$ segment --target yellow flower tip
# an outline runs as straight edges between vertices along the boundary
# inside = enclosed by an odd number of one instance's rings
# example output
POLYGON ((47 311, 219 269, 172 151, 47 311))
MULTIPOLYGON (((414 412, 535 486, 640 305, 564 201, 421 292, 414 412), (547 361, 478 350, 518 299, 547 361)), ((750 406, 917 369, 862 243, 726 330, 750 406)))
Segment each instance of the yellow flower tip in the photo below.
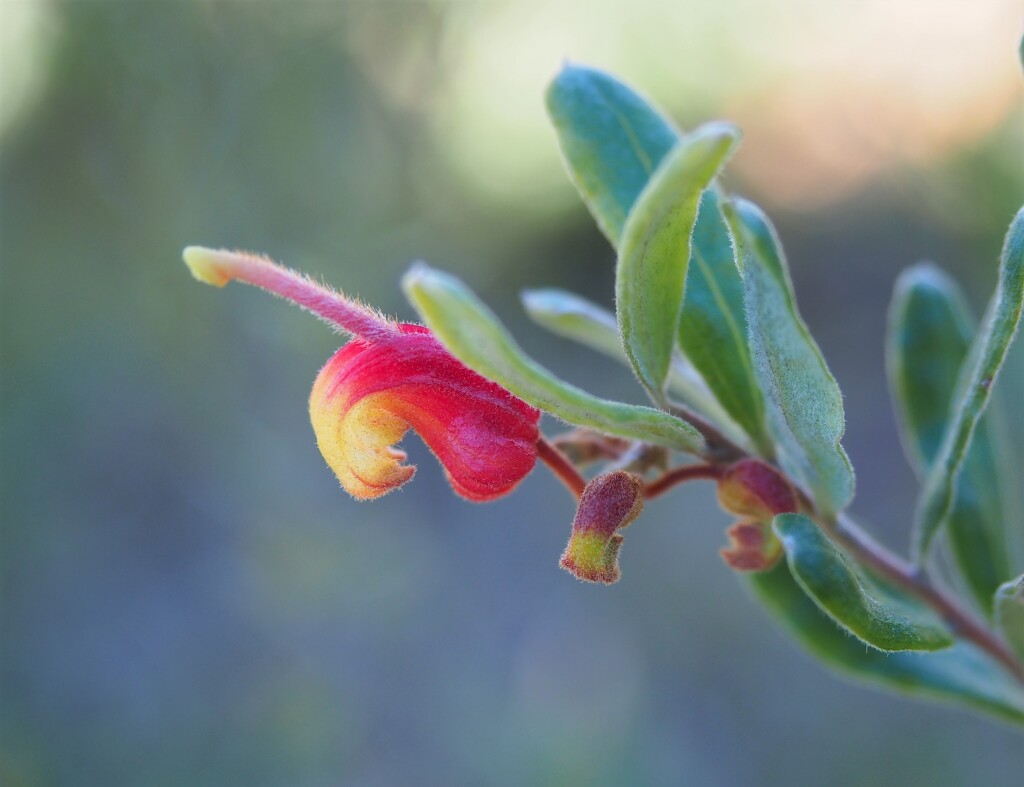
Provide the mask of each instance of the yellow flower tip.
POLYGON ((597 533, 578 532, 573 534, 560 560, 560 565, 580 580, 603 584, 613 584, 619 580, 621 575, 618 559, 624 537, 617 533, 609 538, 597 533))
POLYGON ((382 496, 406 483, 415 474, 415 467, 403 464, 407 454, 392 447, 401 440, 408 428, 407 421, 390 411, 394 404, 387 392, 377 392, 352 403, 349 391, 336 389, 335 380, 339 367, 338 356, 345 357, 344 348, 323 369, 315 382, 310 400, 310 416, 320 452, 344 489, 356 500, 371 500, 382 496))
POLYGON ((197 246, 188 246, 183 253, 183 258, 191 273, 196 280, 217 287, 224 287, 233 277, 225 270, 224 261, 228 253, 197 246))
POLYGON ((620 578, 618 559, 624 537, 617 531, 627 526, 638 517, 643 507, 644 481, 637 475, 619 469, 596 477, 585 486, 573 522, 573 531, 559 564, 579 579, 590 582, 612 584, 620 578))

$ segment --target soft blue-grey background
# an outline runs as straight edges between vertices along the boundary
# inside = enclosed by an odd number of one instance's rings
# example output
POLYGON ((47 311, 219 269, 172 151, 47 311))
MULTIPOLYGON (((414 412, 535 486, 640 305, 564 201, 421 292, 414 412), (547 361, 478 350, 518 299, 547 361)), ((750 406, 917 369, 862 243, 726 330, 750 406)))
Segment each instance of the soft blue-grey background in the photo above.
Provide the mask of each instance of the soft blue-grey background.
MULTIPOLYGON (((886 301, 899 267, 929 256, 959 276, 979 308, 991 287, 1003 230, 1024 196, 1019 10, 1013 2, 717 3, 250 3, 3 0, 0 4, 0 299, 0 515, 1 519, 0 782, 33 785, 1019 784, 1024 765, 1019 733, 953 709, 920 704, 839 682, 800 653, 761 615, 717 556, 727 521, 702 485, 653 503, 626 539, 622 582, 611 588, 580 585, 556 567, 573 511, 569 496, 541 469, 511 497, 483 508, 457 499, 416 437, 406 443, 419 474, 404 490, 369 505, 347 499, 317 453, 305 411, 309 384, 338 339, 300 311, 238 286, 219 292, 192 282, 179 257, 190 242, 261 250, 409 319, 396 280, 415 257, 459 273, 493 305, 532 353, 566 377, 602 395, 639 399, 625 370, 528 325, 516 300, 524 286, 566 286, 609 304, 614 259, 565 180, 543 114, 542 89, 565 57, 617 70, 687 125, 721 115, 739 120, 747 134, 727 185, 758 197, 779 221, 805 313, 847 394, 848 448, 860 474, 857 508, 884 542, 902 548, 915 492, 888 406, 881 351, 886 301)), ((1017 445, 1022 445, 1023 344, 1016 345, 1002 392, 1017 445)))

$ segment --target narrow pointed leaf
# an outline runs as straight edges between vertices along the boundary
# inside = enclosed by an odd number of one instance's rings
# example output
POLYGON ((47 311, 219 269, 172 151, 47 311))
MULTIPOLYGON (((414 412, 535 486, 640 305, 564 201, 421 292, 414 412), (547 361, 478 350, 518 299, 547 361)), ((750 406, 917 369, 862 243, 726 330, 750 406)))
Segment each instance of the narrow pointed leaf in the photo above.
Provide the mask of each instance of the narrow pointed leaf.
POLYGON ((846 426, 841 392, 818 347, 797 310, 788 271, 774 228, 760 209, 745 200, 736 199, 721 205, 736 243, 743 281, 749 345, 759 386, 765 393, 768 425, 777 446, 779 460, 786 472, 812 494, 821 513, 828 517, 843 508, 853 496, 855 475, 840 441, 846 426))
POLYGON ((951 647, 940 651, 926 653, 908 652, 884 653, 870 648, 835 625, 804 592, 794 579, 787 563, 781 562, 773 570, 748 575, 748 585, 755 596, 793 637, 810 653, 839 673, 853 679, 922 698, 952 703, 990 714, 1007 721, 1024 725, 1024 686, 989 656, 971 643, 959 640, 951 647))
MULTIPOLYGON (((569 172, 597 223, 618 248, 627 216, 655 170, 680 138, 678 130, 636 92, 602 71, 568 65, 549 87, 547 102, 569 172)), ((738 272, 732 272, 733 288, 725 278, 731 275, 716 264, 723 257, 716 245, 721 241, 717 232, 701 232, 700 218, 694 237, 694 251, 686 278, 687 298, 693 298, 694 308, 688 312, 684 301, 679 338, 685 354, 694 353, 694 364, 700 363, 700 372, 720 402, 718 410, 729 414, 727 421, 742 425, 764 455, 772 453, 766 444, 760 391, 750 388, 750 380, 739 382, 737 372, 750 363, 743 329, 739 349, 731 340, 732 324, 743 320, 742 295, 736 304, 730 296, 739 286, 738 272), (697 252, 711 266, 714 280, 698 270, 697 252), (716 315, 710 307, 725 311, 716 315), (719 341, 723 336, 730 339, 723 344, 719 341)), ((721 423, 706 407, 698 407, 721 423)), ((731 243, 726 235, 727 252, 731 255, 731 243)), ((704 223, 713 226, 709 218, 704 223)))
POLYGON ((554 288, 523 291, 521 300, 528 315, 538 324, 559 336, 573 340, 616 360, 628 363, 622 344, 614 314, 598 305, 574 293, 554 288))
POLYGON ((997 288, 982 326, 975 338, 958 384, 957 393, 943 441, 931 466, 918 502, 914 526, 914 552, 919 562, 924 560, 935 535, 947 520, 954 506, 957 478, 971 445, 972 438, 991 395, 992 389, 1019 324, 1024 300, 1024 209, 1020 209, 1011 224, 1003 247, 997 288))
MULTIPOLYGON (((888 371, 905 450, 918 475, 926 476, 939 451, 947 424, 960 370, 966 358, 976 328, 956 283, 934 266, 924 264, 908 269, 898 278, 890 310, 886 352, 888 371)), ((1010 572, 1006 540, 1004 508, 1000 486, 1000 472, 987 415, 979 424, 956 484, 955 501, 948 517, 951 550, 972 594, 987 613, 991 613, 993 594, 1010 572)))
POLYGON ((1004 584, 997 589, 995 600, 995 615, 997 624, 1002 635, 1020 660, 1024 663, 1024 575, 1004 584))
POLYGON ((490 310, 457 278, 418 263, 404 276, 402 284, 407 297, 433 332, 452 354, 476 372, 501 385, 519 398, 569 423, 594 429, 605 433, 667 446, 698 454, 704 447, 703 438, 691 425, 673 416, 653 409, 609 401, 591 395, 557 378, 526 355, 490 310))
POLYGON ((546 97, 548 112, 556 130, 565 162, 571 178, 604 234, 617 246, 628 215, 635 201, 662 159, 678 140, 678 131, 643 98, 613 77, 599 70, 568 64, 550 85, 546 97))
POLYGON ((775 518, 772 526, 782 542, 790 569, 795 579, 813 601, 840 626, 867 644, 882 651, 930 651, 948 647, 953 641, 951 634, 939 616, 917 599, 893 587, 885 587, 866 576, 852 561, 839 551, 812 520, 800 514, 784 514, 775 518))
MULTIPOLYGON (((521 298, 527 314, 538 324, 556 334, 584 345, 626 365, 630 363, 623 348, 615 317, 611 312, 573 293, 557 289, 539 289, 522 292, 521 298)), ((668 391, 713 421, 736 442, 743 443, 743 433, 719 403, 688 359, 678 354, 673 359, 667 379, 668 391)))
POLYGON ((693 237, 685 297, 680 316, 678 340, 681 349, 701 375, 731 418, 737 422, 754 441, 762 454, 770 454, 772 449, 765 431, 763 398, 758 385, 748 347, 743 285, 736 263, 733 245, 720 208, 718 195, 710 188, 702 197, 693 237))
POLYGON ((890 309, 886 351, 886 359, 905 450, 912 465, 918 472, 926 472, 939 450, 948 419, 950 403, 963 362, 966 357, 975 328, 959 288, 946 274, 931 264, 921 264, 905 270, 897 280, 890 309))
POLYGON ((676 343, 690 253, 691 240, 701 194, 709 186, 737 145, 740 133, 732 125, 716 123, 706 125, 685 136, 662 161, 630 211, 622 236, 616 275, 617 318, 624 345, 636 375, 655 401, 662 402, 664 385, 676 343))

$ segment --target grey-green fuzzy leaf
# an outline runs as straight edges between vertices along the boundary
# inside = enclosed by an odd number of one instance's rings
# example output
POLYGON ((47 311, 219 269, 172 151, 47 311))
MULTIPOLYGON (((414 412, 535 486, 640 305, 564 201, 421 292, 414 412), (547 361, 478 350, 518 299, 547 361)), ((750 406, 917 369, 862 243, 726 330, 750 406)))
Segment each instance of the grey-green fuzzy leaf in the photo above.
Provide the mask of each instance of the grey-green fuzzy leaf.
POLYGON ((1005 583, 998 588, 995 595, 995 616, 997 625, 1005 640, 1009 644, 1020 660, 1024 663, 1024 574, 1013 580, 1005 583))
POLYGON ((787 563, 783 561, 772 570, 749 575, 748 585, 755 596, 803 647, 834 670, 850 678, 926 699, 955 703, 1018 724, 1024 724, 1024 686, 989 656, 971 643, 960 640, 947 649, 928 653, 903 652, 885 653, 868 648, 835 625, 803 591, 793 578, 787 563))
POLYGON ((708 189, 702 196, 693 236, 685 297, 680 317, 678 341, 681 349, 700 374, 728 414, 753 440, 762 455, 770 455, 772 451, 770 440, 765 432, 763 399, 756 379, 748 345, 743 285, 736 262, 733 244, 720 208, 719 197, 713 189, 708 189))
POLYGON ((946 522, 953 508, 958 476, 1010 345, 1018 327, 1024 302, 1024 209, 1020 209, 1012 222, 1005 240, 1000 264, 998 284, 981 329, 975 337, 958 383, 958 390, 941 446, 931 466, 918 502, 914 525, 913 548, 918 561, 925 560, 935 535, 946 522))
POLYGON ((782 542, 790 569, 795 579, 813 601, 840 626, 868 645, 883 651, 934 651, 950 646, 954 642, 951 634, 939 616, 916 598, 898 589, 873 580, 837 549, 812 520, 800 514, 783 514, 774 519, 773 528, 782 542))
POLYGON ((700 453, 704 447, 703 437, 691 425, 680 419, 658 410, 600 399, 560 380, 527 356, 490 310, 457 278, 431 269, 422 263, 416 265, 403 277, 402 285, 407 297, 433 332, 449 351, 470 368, 487 378, 496 382, 528 403, 569 423, 594 429, 605 433, 667 446, 692 453, 700 453))
POLYGON ((604 234, 617 247, 627 217, 636 199, 663 158, 676 143, 679 135, 671 123, 632 89, 600 70, 567 64, 554 80, 547 91, 546 102, 570 176, 604 234))
POLYGON ((628 363, 614 314, 577 294, 554 288, 523 291, 521 300, 528 315, 537 323, 558 335, 583 344, 609 357, 628 363))
MULTIPOLYGON (((549 88, 547 102, 569 173, 595 219, 614 245, 618 246, 627 217, 653 172, 681 137, 676 128, 638 94, 606 73, 579 66, 567 66, 549 88)), ((739 347, 734 346, 732 327, 743 321, 742 295, 734 305, 731 291, 740 289, 738 274, 718 266, 723 257, 718 245, 721 237, 708 226, 703 232, 699 221, 685 286, 695 306, 688 311, 684 300, 679 336, 680 346, 695 354, 692 360, 721 404, 714 408, 693 404, 731 431, 732 424, 741 424, 764 456, 772 453, 765 432, 761 392, 741 378, 743 367, 750 368, 744 326, 739 347), (713 279, 700 270, 703 259, 711 269, 713 279), (702 307, 712 305, 725 311, 719 316, 702 307), (714 341, 701 342, 705 336, 714 341)), ((670 370, 669 388, 678 381, 670 370)))
POLYGON ((739 131, 732 125, 717 123, 706 125, 683 137, 663 160, 634 204, 623 230, 616 273, 616 302, 618 323, 625 348, 637 377, 655 401, 663 404, 663 390, 677 339, 680 314, 683 302, 692 236, 701 194, 716 176, 735 148, 739 138, 739 131))
MULTIPOLYGON (((578 295, 562 290, 550 288, 526 291, 520 296, 526 312, 536 323, 556 334, 584 345, 629 366, 614 314, 578 295)), ((667 380, 669 392, 725 428, 735 440, 742 441, 742 436, 692 365, 678 354, 673 360, 667 380)))
POLYGON ((749 346, 760 387, 765 394, 768 425, 777 445, 779 462, 789 475, 811 493, 822 515, 831 516, 848 504, 854 493, 854 473, 840 441, 846 426, 841 392, 820 351, 798 311, 787 268, 774 228, 760 209, 746 200, 734 199, 721 205, 735 241, 743 282, 749 346))
MULTIPOLYGON (((949 419, 957 381, 976 329, 958 285, 939 269, 925 263, 906 270, 897 281, 890 310, 886 349, 887 367, 904 448, 914 469, 925 477, 938 454, 949 419)), ((956 485, 955 501, 949 515, 948 526, 952 552, 972 594, 987 613, 991 613, 993 594, 1010 572, 1005 529, 1005 517, 999 467, 987 415, 979 423, 956 485)))

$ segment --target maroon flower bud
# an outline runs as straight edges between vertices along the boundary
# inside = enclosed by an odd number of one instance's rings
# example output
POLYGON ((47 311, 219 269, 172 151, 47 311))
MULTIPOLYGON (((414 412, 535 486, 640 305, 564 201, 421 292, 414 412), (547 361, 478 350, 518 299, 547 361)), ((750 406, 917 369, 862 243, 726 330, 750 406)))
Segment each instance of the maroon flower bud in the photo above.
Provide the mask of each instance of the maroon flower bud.
POLYGON ((718 484, 718 497, 720 504, 726 511, 762 522, 770 522, 777 514, 797 512, 798 507, 796 493, 786 478, 769 464, 755 459, 744 459, 730 466, 725 472, 718 484))
POLYGON ((726 511, 744 517, 744 521, 735 524, 726 531, 731 544, 719 553, 730 567, 739 571, 763 571, 775 566, 783 554, 782 545, 771 529, 771 522, 776 515, 798 511, 798 501, 794 488, 780 472, 767 463, 752 459, 744 459, 730 466, 719 480, 718 497, 720 504, 726 511))
POLYGON ((726 531, 730 541, 730 546, 720 550, 721 556, 730 567, 739 571, 762 571, 775 567, 783 553, 781 543, 771 530, 769 524, 758 522, 740 522, 733 525, 726 531))
POLYGON ((588 483, 583 492, 574 518, 572 534, 560 562, 561 566, 581 580, 611 584, 619 579, 618 556, 623 538, 617 531, 629 525, 642 511, 644 500, 644 483, 639 476, 620 470, 598 476, 588 483))

